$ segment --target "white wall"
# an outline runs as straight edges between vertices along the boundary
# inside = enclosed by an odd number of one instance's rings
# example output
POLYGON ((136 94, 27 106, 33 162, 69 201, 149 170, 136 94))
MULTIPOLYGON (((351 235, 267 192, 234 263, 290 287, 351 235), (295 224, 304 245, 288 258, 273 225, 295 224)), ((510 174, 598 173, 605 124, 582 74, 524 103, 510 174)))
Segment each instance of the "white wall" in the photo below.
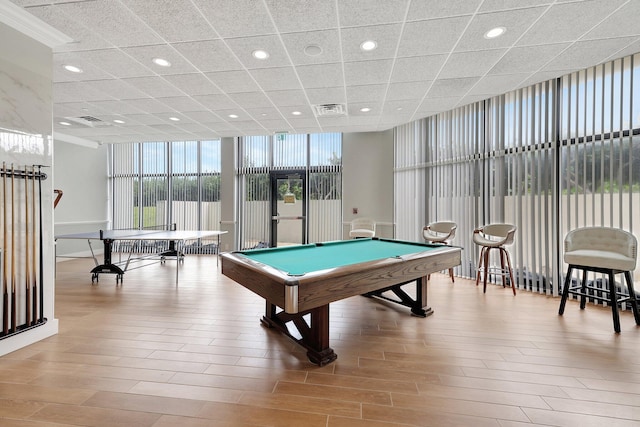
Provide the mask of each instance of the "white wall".
POLYGON ((393 139, 393 130, 379 132, 355 133, 344 133, 342 149, 343 171, 343 238, 348 238, 349 222, 356 217, 367 217, 372 218, 377 222, 376 231, 378 237, 394 237, 393 216, 394 208, 393 185, 394 150, 393 139), (353 208, 358 208, 358 214, 353 213, 353 208))
MULTIPOLYGON (((63 195, 54 211, 54 231, 55 235, 92 231, 109 228, 107 178, 107 145, 93 148, 67 143, 56 139, 53 144, 54 150, 54 188, 62 190, 63 195)), ((56 242, 57 255, 88 255, 88 243, 84 240, 67 240, 61 239, 56 242)), ((101 244, 94 247, 101 251, 101 244)))
MULTIPOLYGON (((14 165, 15 169, 23 169, 32 165, 52 166, 52 52, 50 48, 32 39, 0 22, 0 160, 14 165)), ((44 259, 42 288, 44 292, 44 317, 48 319, 46 323, 30 330, 0 340, 0 356, 57 333, 58 323, 54 316, 54 282, 53 223, 52 170, 48 166, 41 170, 48 175, 47 179, 41 181, 42 191, 42 215, 43 253, 44 259)), ((16 269, 19 274, 24 274, 25 246, 16 244, 16 251, 24 253, 16 253, 16 269)), ((17 204, 24 206, 25 196, 24 181, 20 178, 16 184, 16 194, 17 204)), ((25 230, 27 222, 24 216, 18 213, 15 220, 16 230, 25 230)), ((22 286, 18 291, 18 306, 22 308, 25 304, 25 295, 21 294, 22 286)), ((23 324, 25 313, 17 310, 18 324, 23 324)), ((7 247, 9 242, 0 242, 0 247, 7 247)), ((18 240, 23 236, 16 232, 18 240)))

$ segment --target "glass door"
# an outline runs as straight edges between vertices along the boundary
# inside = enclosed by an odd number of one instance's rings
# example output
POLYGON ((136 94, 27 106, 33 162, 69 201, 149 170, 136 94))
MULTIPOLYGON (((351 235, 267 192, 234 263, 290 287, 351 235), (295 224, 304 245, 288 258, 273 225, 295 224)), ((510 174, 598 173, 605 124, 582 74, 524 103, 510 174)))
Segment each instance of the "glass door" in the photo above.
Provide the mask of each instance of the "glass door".
POLYGON ((306 176, 304 170, 278 171, 271 172, 271 186, 272 192, 271 207, 271 239, 270 246, 275 247, 307 243, 306 221, 307 209, 307 197, 306 176))

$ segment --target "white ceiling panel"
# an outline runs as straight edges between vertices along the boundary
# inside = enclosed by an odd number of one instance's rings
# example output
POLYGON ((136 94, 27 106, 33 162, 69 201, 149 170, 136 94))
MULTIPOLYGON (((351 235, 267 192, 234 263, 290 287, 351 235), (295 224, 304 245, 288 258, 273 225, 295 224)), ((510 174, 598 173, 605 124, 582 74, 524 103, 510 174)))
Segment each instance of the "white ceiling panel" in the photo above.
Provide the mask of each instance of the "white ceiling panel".
POLYGON ((62 3, 55 5, 64 13, 76 22, 81 22, 102 38, 114 45, 123 47, 128 46, 157 44, 164 41, 153 31, 136 15, 125 7, 123 3, 117 0, 94 0, 85 2, 70 2, 62 3))
POLYGON ((363 85, 386 83, 388 83, 393 62, 392 60, 376 60, 372 61, 349 62, 344 64, 344 71, 346 84, 349 86, 358 84, 363 85))
POLYGON ((268 134, 279 128, 293 132, 378 131, 509 91, 640 51, 640 0, 257 0, 11 0, 35 16, 75 40, 53 50, 54 131, 107 143, 187 138, 268 134), (344 103, 348 111, 346 116, 315 118, 313 104, 344 103), (64 117, 92 116, 105 121, 97 128, 77 120, 66 128, 58 123, 64 117), (488 39, 483 35, 494 26, 502 26, 507 30, 500 38, 488 39), (359 48, 364 40, 375 40, 378 48, 366 53, 359 48), (155 57, 169 60, 172 65, 163 69, 152 62, 155 57), (268 52, 268 58, 259 61, 251 54, 260 48, 268 52), (65 70, 64 65, 76 65, 84 71, 76 75, 65 70), (180 122, 170 122, 169 116, 181 118, 180 122), (115 126, 115 117, 127 123, 115 126))
POLYGON ((173 42, 188 41, 217 38, 216 34, 210 24, 204 17, 198 8, 196 8, 190 0, 156 0, 152 1, 144 0, 127 0, 125 4, 127 8, 137 15, 150 28, 166 41, 173 42), (185 25, 186 21, 189 25, 185 25))
MULTIPOLYGON (((409 2, 409 0, 386 0, 382 2, 377 2, 369 0, 338 0, 338 8, 340 21, 340 25, 346 27, 364 26, 376 24, 383 24, 392 22, 399 23, 403 23, 409 2)), ((422 2, 412 2, 416 4, 422 2)))
POLYGON ((337 28, 328 30, 293 33, 282 34, 281 37, 286 50, 294 65, 300 65, 324 63, 339 63, 342 59, 341 51, 340 32, 337 28))
POLYGON ((191 96, 198 95, 218 94, 222 92, 207 76, 201 73, 194 73, 190 74, 185 74, 167 75, 163 78, 185 93, 191 96))
MULTIPOLYGON (((92 64, 96 67, 100 68, 114 78, 122 78, 148 76, 155 75, 152 70, 141 62, 126 54, 120 49, 114 48, 109 49, 99 49, 87 51, 80 51, 76 53, 82 60, 92 64)), ((57 56, 54 53, 54 58, 57 56)))
POLYGON ((338 63, 332 64, 324 64, 306 65, 297 67, 297 70, 299 78, 304 88, 319 88, 344 86, 344 76, 342 64, 338 63))
POLYGON ((450 55, 447 61, 441 71, 441 74, 451 78, 483 76, 488 72, 507 51, 507 49, 493 49, 493 50, 461 52, 457 52, 450 55))
POLYGON ((398 57, 414 56, 431 55, 451 52, 467 26, 472 17, 470 16, 463 16, 461 17, 447 18, 436 20, 431 20, 408 22, 405 24, 399 48, 398 57))
POLYGON ((251 74, 244 70, 236 70, 234 71, 224 71, 212 73, 205 73, 205 76, 219 89, 224 93, 236 93, 252 91, 256 92, 260 89, 251 74))
POLYGON ((284 33, 323 30, 338 27, 338 17, 335 1, 301 0, 263 0, 267 6, 272 17, 279 32, 284 33))
POLYGON ((216 0, 215 2, 210 0, 192 0, 207 20, 215 29, 217 34, 221 37, 227 38, 258 35, 273 34, 277 33, 267 9, 262 1, 250 0, 216 0))
POLYGON ((522 37, 517 44, 522 45, 535 45, 568 42, 579 39, 591 29, 594 23, 598 23, 614 9, 627 1, 625 0, 589 0, 586 8, 584 3, 568 3, 552 5, 547 11, 522 37))
POLYGON ((409 17, 413 20, 421 20, 443 18, 466 15, 471 15, 475 13, 482 0, 449 0, 445 2, 438 0, 423 0, 419 1, 412 1, 410 6, 409 17))

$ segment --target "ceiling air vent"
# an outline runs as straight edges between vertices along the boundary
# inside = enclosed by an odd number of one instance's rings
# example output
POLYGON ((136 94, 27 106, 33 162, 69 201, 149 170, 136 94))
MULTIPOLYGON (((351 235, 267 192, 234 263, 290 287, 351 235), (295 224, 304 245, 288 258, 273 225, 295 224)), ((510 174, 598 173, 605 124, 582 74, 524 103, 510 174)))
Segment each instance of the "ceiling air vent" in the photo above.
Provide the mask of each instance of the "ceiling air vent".
POLYGON ((107 122, 102 121, 102 120, 92 116, 81 116, 77 117, 65 117, 67 120, 75 122, 77 124, 84 125, 90 127, 104 127, 111 126, 111 124, 107 122))
POLYGON ((313 106, 315 115, 318 117, 327 116, 339 116, 348 114, 346 108, 344 104, 322 104, 313 106))

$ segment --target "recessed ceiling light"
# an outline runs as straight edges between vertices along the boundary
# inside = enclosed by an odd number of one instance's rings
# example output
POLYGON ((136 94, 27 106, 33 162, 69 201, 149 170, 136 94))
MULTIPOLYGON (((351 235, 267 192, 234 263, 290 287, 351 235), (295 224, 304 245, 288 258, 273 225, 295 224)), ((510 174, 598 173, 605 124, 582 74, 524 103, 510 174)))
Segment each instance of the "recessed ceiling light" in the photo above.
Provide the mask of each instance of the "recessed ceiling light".
POLYGON ((313 44, 309 45, 304 48, 304 53, 309 56, 317 56, 321 54, 322 53, 322 49, 319 45, 313 44))
POLYGON ((302 114, 300 111, 294 111, 293 110, 292 115, 298 116, 302 114))
POLYGON ((119 124, 124 124, 125 122, 123 120, 115 119, 114 118, 113 122, 119 124))
POLYGON ((498 37, 502 35, 506 32, 506 28, 502 27, 496 27, 486 32, 484 36, 485 38, 490 39, 498 37))
POLYGON ((180 121, 180 119, 176 117, 169 117, 169 120, 176 121, 180 121))
POLYGON ((82 69, 73 65, 65 65, 64 68, 68 71, 76 73, 82 73, 83 71, 82 69))
POLYGON ((263 50, 256 50, 252 52, 252 55, 257 59, 263 60, 268 58, 269 57, 269 53, 263 50))
POLYGON ((403 110, 403 108, 401 107, 397 107, 396 110, 399 111, 403 110))
POLYGON ((71 123, 64 121, 60 121, 59 124, 66 126, 70 126, 71 124, 71 123))
POLYGON ((239 117, 238 115, 234 114, 229 114, 228 116, 229 118, 233 118, 234 119, 239 117))
POLYGON ((367 107, 364 107, 359 110, 362 112, 367 112, 371 111, 371 108, 367 107))
POLYGON ((375 41, 371 40, 367 40, 367 41, 362 42, 360 46, 361 50, 366 51, 371 51, 377 48, 377 44, 375 41))
POLYGON ((157 65, 164 67, 170 67, 171 65, 171 64, 168 60, 161 58, 154 58, 152 61, 157 65))

